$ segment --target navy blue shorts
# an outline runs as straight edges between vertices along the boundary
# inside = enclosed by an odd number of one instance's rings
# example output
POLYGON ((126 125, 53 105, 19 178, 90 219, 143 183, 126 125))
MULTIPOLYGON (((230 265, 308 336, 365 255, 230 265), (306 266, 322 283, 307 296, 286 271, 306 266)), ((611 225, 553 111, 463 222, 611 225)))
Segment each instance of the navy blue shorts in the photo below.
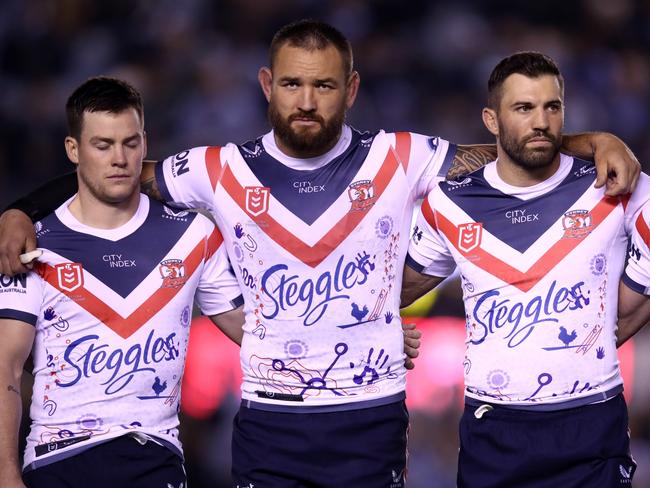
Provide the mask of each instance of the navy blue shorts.
POLYGON ((405 474, 408 415, 405 403, 399 402, 363 409, 322 413, 295 413, 273 412, 242 406, 235 418, 232 445, 232 463, 233 487, 296 488, 300 487, 337 488, 345 487, 364 488, 403 488, 405 474))
POLYGON ((485 412, 481 418, 476 418, 475 411, 481 407, 466 405, 460 424, 460 438, 461 446, 459 456, 458 487, 465 488, 512 487, 533 488, 630 488, 636 465, 630 453, 627 409, 623 395, 620 394, 608 401, 564 410, 546 412, 510 409, 492 405, 494 409, 485 412))
POLYGON ((139 488, 163 487, 186 488, 186 477, 183 463, 180 457, 169 449, 151 441, 143 445, 131 436, 125 435, 104 443, 99 444, 75 455, 27 472, 22 476, 27 488, 111 488, 120 487, 139 488))

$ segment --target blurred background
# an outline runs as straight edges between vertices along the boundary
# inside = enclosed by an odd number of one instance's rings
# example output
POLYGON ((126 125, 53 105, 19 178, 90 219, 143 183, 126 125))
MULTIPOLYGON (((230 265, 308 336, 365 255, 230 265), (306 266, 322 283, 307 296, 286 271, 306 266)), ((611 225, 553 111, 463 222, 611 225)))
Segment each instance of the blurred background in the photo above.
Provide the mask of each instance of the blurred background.
MULTIPOLYGON (((460 143, 493 143, 480 118, 489 72, 501 58, 521 49, 546 52, 558 62, 566 80, 566 132, 604 130, 617 134, 628 144, 648 171, 650 167, 650 2, 641 0, 548 0, 541 2, 458 0, 453 1, 264 0, 157 0, 96 2, 79 0, 3 0, 0 27, 0 203, 2 207, 37 185, 72 168, 64 153, 65 122, 64 103, 71 91, 88 77, 102 74, 121 77, 133 83, 144 95, 150 158, 161 159, 186 147, 242 142, 267 132, 266 103, 257 84, 257 68, 267 64, 267 48, 274 32, 285 23, 307 16, 336 25, 352 42, 362 82, 360 94, 348 120, 359 129, 409 130, 439 136, 460 143)), ((409 379, 409 400, 412 417, 409 470, 409 487, 455 487, 457 427, 462 399, 463 313, 457 283, 452 280, 439 296, 419 306, 421 328, 426 332, 422 355, 409 379)), ((194 326, 184 394, 183 431, 191 487, 228 487, 230 423, 237 407, 239 374, 236 349, 228 345, 213 328, 198 320, 194 326)), ((624 354, 627 396, 630 403, 633 452, 639 464, 635 485, 650 486, 650 383, 643 380, 650 361, 650 333, 642 332, 624 354)))

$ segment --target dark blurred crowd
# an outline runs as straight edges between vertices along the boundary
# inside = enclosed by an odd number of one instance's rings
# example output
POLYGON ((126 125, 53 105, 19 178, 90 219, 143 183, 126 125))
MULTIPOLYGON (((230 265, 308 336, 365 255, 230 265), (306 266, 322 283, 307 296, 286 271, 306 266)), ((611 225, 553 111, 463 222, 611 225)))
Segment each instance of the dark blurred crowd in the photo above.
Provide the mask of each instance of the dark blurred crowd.
MULTIPOLYGON (((361 92, 348 120, 359 129, 409 130, 441 136, 459 143, 493 142, 480 119, 489 71, 503 57, 517 50, 538 50, 550 55, 559 63, 566 80, 566 131, 604 130, 614 132, 630 145, 648 173, 650 164, 650 2, 642 0, 547 0, 539 3, 502 0, 409 1, 367 0, 155 0, 98 2, 79 0, 3 0, 0 20, 0 205, 5 205, 38 184, 72 168, 64 153, 65 122, 64 103, 71 90, 88 77, 102 74, 126 78, 144 94, 150 159, 158 159, 191 146, 245 141, 267 131, 266 104, 257 83, 257 68, 268 63, 267 47, 277 27, 298 18, 311 17, 332 23, 351 39, 355 54, 355 68, 361 73, 361 92)), ((455 443, 456 410, 435 418, 414 414, 424 427, 415 430, 410 486, 453 486, 455 443), (433 458, 437 443, 441 457, 433 458)), ((632 408, 639 486, 650 486, 650 388, 639 384, 632 408)), ((216 463, 223 451, 215 437, 208 446, 197 447, 188 433, 188 450, 216 463)), ((217 411, 220 428, 193 428, 203 439, 230 422, 230 416, 217 411)), ((644 350, 644 335, 637 342, 637 370, 645 365, 644 350)), ((206 483, 217 469, 199 468, 206 483)), ((192 486, 203 486, 196 476, 192 486)))

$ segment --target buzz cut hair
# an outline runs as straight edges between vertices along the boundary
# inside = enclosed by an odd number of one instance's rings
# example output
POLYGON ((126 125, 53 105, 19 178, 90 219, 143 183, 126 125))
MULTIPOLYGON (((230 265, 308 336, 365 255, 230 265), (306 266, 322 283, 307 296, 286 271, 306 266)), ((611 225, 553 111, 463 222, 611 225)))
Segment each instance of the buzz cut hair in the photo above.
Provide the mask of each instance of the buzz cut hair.
POLYGON ((496 65, 491 74, 488 81, 488 107, 494 110, 498 110, 502 95, 502 87, 505 80, 512 74, 520 74, 530 78, 537 78, 543 75, 551 75, 557 77, 562 93, 564 89, 564 81, 558 66, 553 59, 546 55, 538 52, 530 51, 525 51, 516 53, 503 59, 496 65))
POLYGON ((143 125, 144 123, 143 103, 140 93, 130 84, 120 79, 103 76, 91 77, 76 88, 66 102, 66 111, 68 135, 79 141, 83 126, 84 112, 108 112, 116 114, 132 108, 136 110, 143 125))
POLYGON ((329 24, 319 21, 311 19, 302 19, 286 25, 279 29, 274 36, 271 42, 269 56, 270 54, 270 65, 272 70, 278 52, 282 46, 287 45, 311 51, 318 50, 323 50, 330 46, 332 46, 338 50, 342 58, 345 75, 348 76, 352 73, 353 67, 353 54, 351 45, 348 39, 337 29, 329 24))

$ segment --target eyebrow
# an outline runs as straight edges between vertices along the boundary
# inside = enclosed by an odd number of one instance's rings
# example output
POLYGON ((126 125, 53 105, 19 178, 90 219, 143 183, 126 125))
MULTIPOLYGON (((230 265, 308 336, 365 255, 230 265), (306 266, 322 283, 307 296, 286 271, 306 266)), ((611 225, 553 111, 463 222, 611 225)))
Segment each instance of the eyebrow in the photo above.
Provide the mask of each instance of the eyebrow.
MULTIPOLYGON (((301 79, 302 78, 296 77, 285 76, 280 78, 279 82, 287 82, 300 83, 301 79)), ((336 85, 338 83, 336 79, 331 77, 327 77, 329 78, 317 79, 313 81, 316 83, 327 83, 336 85)))

